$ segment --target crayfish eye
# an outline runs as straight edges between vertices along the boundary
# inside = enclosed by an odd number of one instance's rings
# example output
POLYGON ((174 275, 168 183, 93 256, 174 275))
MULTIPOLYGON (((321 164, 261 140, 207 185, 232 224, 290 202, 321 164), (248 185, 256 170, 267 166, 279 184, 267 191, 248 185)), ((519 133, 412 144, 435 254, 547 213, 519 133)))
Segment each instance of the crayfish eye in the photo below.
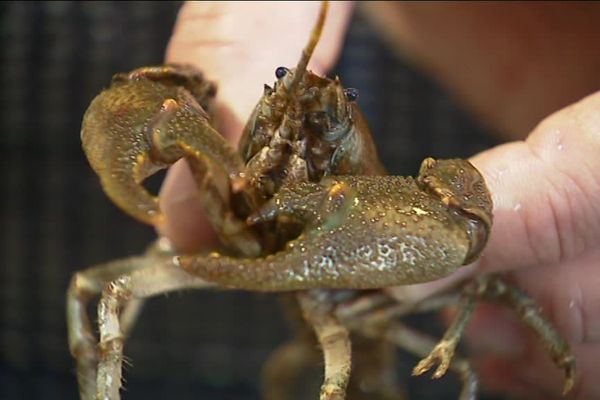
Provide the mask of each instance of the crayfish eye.
POLYGON ((284 77, 289 71, 289 69, 281 66, 276 69, 275 74, 278 80, 284 77))
POLYGON ((344 95, 345 95, 347 100, 351 102, 353 102, 357 100, 359 96, 359 92, 357 89, 353 88, 348 88, 344 89, 344 95))

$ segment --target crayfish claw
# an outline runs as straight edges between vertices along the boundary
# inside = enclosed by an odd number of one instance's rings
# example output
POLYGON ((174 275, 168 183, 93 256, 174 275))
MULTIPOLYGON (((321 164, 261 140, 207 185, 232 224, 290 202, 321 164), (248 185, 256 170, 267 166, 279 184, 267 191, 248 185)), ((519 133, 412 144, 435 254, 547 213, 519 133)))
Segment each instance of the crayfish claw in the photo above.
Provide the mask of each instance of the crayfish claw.
POLYGON ((214 208, 224 208, 229 201, 230 191, 229 183, 232 176, 238 176, 244 167, 239 155, 211 125, 209 116, 202 105, 213 94, 214 85, 204 81, 201 74, 188 66, 167 65, 140 68, 129 73, 115 75, 112 85, 93 100, 84 117, 81 135, 84 150, 92 167, 99 176, 104 190, 114 203, 131 216, 143 222, 153 225, 160 224, 163 218, 156 196, 149 193, 142 185, 143 180, 161 169, 166 168, 182 158, 187 160, 197 183, 205 194, 206 202, 214 208))
POLYGON ((119 85, 103 92, 94 100, 84 116, 81 134, 83 148, 92 167, 99 177, 104 191, 117 206, 133 217, 145 223, 155 225, 161 222, 162 216, 158 204, 158 199, 147 191, 141 184, 144 179, 167 165, 158 165, 150 159, 150 144, 144 134, 143 129, 148 119, 148 115, 133 111, 141 106, 142 99, 123 85, 119 85))

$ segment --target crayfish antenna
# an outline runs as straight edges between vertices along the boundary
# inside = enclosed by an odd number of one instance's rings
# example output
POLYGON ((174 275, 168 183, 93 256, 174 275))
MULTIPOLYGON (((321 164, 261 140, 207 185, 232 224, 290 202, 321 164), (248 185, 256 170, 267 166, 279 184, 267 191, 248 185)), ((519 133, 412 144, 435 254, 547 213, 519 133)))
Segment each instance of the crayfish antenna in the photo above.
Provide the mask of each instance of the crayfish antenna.
POLYGON ((312 30, 310 38, 308 43, 302 52, 302 55, 296 67, 293 79, 289 86, 289 92, 292 94, 295 88, 302 79, 305 73, 311 57, 318 43, 323 30, 324 25, 329 6, 329 1, 322 1, 317 21, 312 30))

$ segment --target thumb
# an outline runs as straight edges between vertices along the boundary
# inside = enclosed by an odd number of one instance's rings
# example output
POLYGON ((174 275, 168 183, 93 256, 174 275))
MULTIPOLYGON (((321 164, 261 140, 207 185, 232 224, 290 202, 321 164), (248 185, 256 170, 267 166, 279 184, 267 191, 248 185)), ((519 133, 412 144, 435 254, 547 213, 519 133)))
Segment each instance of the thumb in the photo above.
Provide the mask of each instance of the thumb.
POLYGON ((500 146, 480 154, 472 159, 473 164, 483 173, 494 200, 494 224, 489 242, 480 267, 491 272, 539 264, 553 264, 576 256, 600 242, 600 138, 600 91, 550 116, 541 123, 525 141, 515 142, 500 146))

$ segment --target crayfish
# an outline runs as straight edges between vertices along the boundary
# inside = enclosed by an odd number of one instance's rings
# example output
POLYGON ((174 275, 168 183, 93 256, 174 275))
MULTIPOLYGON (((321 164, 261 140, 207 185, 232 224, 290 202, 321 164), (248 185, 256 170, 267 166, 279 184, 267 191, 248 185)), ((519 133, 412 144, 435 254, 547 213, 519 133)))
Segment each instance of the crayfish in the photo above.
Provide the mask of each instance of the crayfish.
POLYGON ((393 379, 393 354, 386 346, 400 346, 423 358, 413 371, 417 376, 438 365, 433 377, 443 376, 449 368, 459 373, 463 380, 462 399, 475 399, 478 388, 477 379, 466 360, 453 354, 478 299, 497 302, 513 307, 540 338, 556 364, 566 372, 565 391, 573 385, 575 363, 568 346, 523 293, 494 276, 476 278, 410 305, 401 303, 380 289, 436 280, 477 259, 486 246, 492 223, 492 200, 482 176, 466 159, 424 160, 417 178, 389 176, 380 162, 367 124, 358 108, 356 90, 343 88, 340 80, 318 76, 306 69, 324 24, 328 5, 325 1, 307 45, 295 69, 277 68, 274 87, 266 87, 245 128, 237 151, 214 129, 209 112, 211 100, 216 94, 215 86, 191 65, 167 65, 144 67, 114 76, 111 86, 94 99, 84 117, 81 135, 84 150, 108 197, 128 214, 144 223, 157 224, 163 218, 157 198, 147 192, 141 181, 184 157, 200 190, 207 215, 222 245, 208 254, 178 255, 161 239, 143 255, 100 265, 74 275, 67 300, 70 350, 76 360, 81 398, 120 399, 124 340, 135 321, 141 299, 181 289, 235 289, 255 291, 286 292, 292 308, 305 320, 296 337, 276 351, 265 369, 265 399, 289 399, 297 373, 314 360, 314 341, 319 343, 324 357, 324 374, 320 399, 393 399, 402 396, 393 379), (410 312, 438 309, 452 302, 458 303, 458 314, 439 344, 407 328, 396 318, 410 312), (87 302, 98 294, 98 343, 86 313, 87 302), (351 369, 351 336, 355 358, 351 369))

